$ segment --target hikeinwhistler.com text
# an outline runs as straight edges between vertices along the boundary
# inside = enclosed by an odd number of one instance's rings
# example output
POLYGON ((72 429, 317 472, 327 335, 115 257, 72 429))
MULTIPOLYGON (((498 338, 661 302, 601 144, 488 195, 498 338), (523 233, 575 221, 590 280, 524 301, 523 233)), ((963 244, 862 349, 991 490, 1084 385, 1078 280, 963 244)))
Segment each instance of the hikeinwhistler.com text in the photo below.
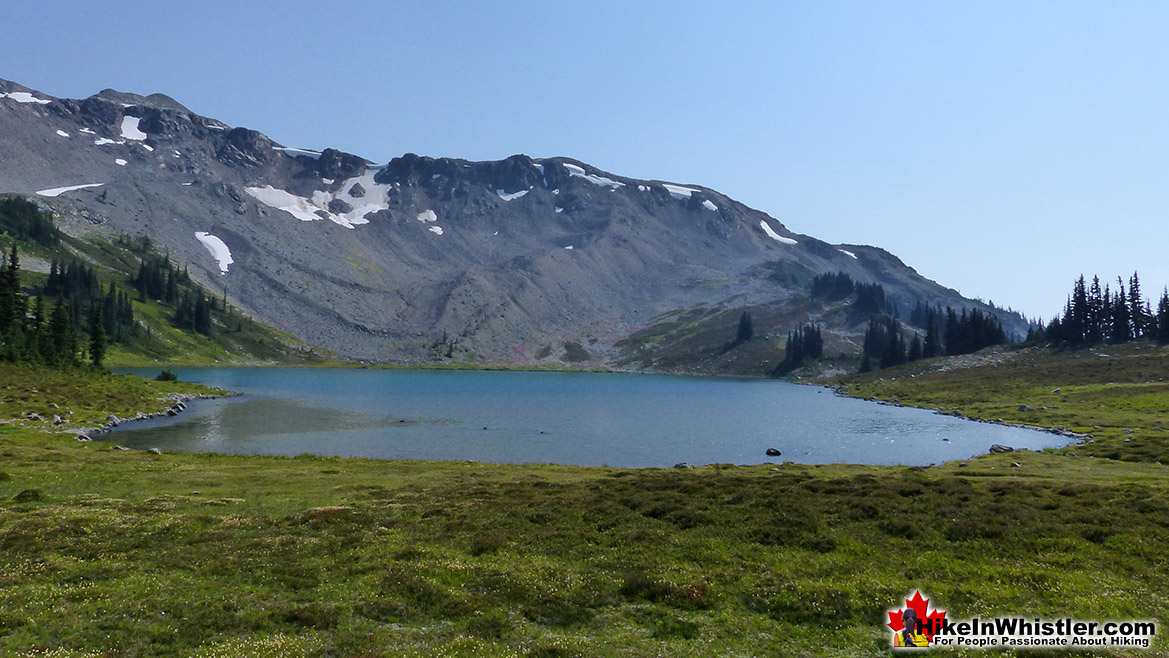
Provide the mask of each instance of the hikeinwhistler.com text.
POLYGON ((938 647, 1011 648, 1066 648, 1071 649, 1111 647, 1120 648, 1149 648, 1157 630, 1157 621, 1089 621, 1064 618, 1055 620, 1017 617, 996 617, 989 619, 975 619, 961 621, 939 620, 924 621, 918 624, 933 633, 932 646, 938 647))

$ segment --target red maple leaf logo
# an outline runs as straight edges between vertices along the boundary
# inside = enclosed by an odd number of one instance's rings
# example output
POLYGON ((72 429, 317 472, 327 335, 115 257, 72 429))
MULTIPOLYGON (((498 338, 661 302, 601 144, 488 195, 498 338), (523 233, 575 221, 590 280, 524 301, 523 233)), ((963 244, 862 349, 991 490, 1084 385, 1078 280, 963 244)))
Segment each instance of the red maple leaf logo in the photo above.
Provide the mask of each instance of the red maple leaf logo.
POLYGON ((931 641, 936 632, 940 629, 946 615, 945 611, 934 610, 927 613, 929 599, 923 598, 920 591, 915 591, 913 598, 905 600, 906 607, 888 611, 889 621, 887 625, 895 632, 901 631, 904 627, 902 616, 906 608, 914 610, 920 623, 919 626, 922 634, 931 641))

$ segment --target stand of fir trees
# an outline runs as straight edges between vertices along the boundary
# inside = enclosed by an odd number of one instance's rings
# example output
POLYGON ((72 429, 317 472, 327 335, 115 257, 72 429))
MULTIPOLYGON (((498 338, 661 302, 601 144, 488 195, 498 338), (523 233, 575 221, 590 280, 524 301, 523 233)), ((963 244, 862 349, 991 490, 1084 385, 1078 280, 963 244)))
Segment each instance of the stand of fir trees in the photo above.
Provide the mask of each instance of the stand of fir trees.
POLYGON ((862 351, 861 373, 878 368, 885 368, 921 359, 945 355, 950 356, 971 353, 993 345, 1007 343, 1007 337, 998 319, 992 314, 984 313, 978 309, 962 309, 961 314, 948 306, 944 312, 930 308, 924 311, 924 339, 916 332, 911 332, 911 337, 907 341, 895 316, 887 315, 882 319, 875 316, 870 319, 869 327, 866 331, 862 351))
POLYGON ((32 241, 47 247, 52 247, 59 243, 60 234, 52 220, 51 214, 40 210, 36 203, 20 197, 0 197, 0 233, 5 233, 15 241, 32 241))
POLYGON ((47 318, 44 294, 38 294, 30 309, 29 299, 22 290, 19 273, 19 253, 15 244, 11 249, 0 272, 0 358, 10 362, 24 362, 44 364, 56 367, 73 367, 81 364, 79 352, 78 335, 71 307, 64 299, 58 298, 47 318))
POLYGON ((811 298, 829 301, 838 301, 853 296, 853 309, 859 314, 894 313, 896 308, 887 297, 883 286, 877 283, 869 284, 855 282, 847 273, 838 272, 814 276, 811 285, 811 298))
POLYGON ((814 325, 806 325, 798 328, 793 332, 789 332, 785 348, 785 359, 777 367, 772 374, 778 376, 788 373, 822 357, 823 353, 823 341, 821 330, 814 325))
POLYGON ((206 295, 203 289, 193 284, 186 268, 181 271, 172 264, 168 256, 148 253, 149 242, 145 240, 139 248, 144 251, 137 275, 130 281, 138 293, 139 301, 155 300, 173 307, 172 324, 178 328, 210 336, 213 329, 211 311, 216 310, 227 311, 226 302, 221 303, 215 297, 206 295))
POLYGON ((1116 279, 1117 290, 1113 293, 1108 282, 1102 287, 1098 276, 1094 276, 1089 286, 1082 274, 1074 284, 1062 315, 1055 318, 1046 326, 1029 333, 1028 341, 1047 342, 1075 347, 1104 343, 1122 343, 1135 340, 1153 339, 1162 344, 1169 344, 1169 290, 1164 291, 1154 314, 1150 302, 1142 296, 1139 276, 1135 271, 1128 281, 1127 290, 1123 278, 1116 279))
POLYGON ((179 270, 166 255, 157 255, 148 236, 131 239, 125 236, 118 238, 117 245, 139 257, 140 265, 136 274, 121 282, 101 283, 95 268, 75 258, 63 262, 53 259, 43 286, 25 291, 21 286, 19 250, 14 241, 32 241, 51 248, 60 244, 60 234, 49 213, 40 210, 36 203, 19 197, 0 198, 0 230, 14 240, 13 247, 0 260, 0 358, 12 362, 28 362, 60 367, 79 366, 85 359, 100 367, 109 344, 129 344, 145 331, 135 318, 131 290, 135 291, 140 302, 151 300, 172 307, 171 323, 178 328, 211 336, 214 328, 213 311, 231 315, 226 300, 208 294, 192 281, 186 269, 179 270))

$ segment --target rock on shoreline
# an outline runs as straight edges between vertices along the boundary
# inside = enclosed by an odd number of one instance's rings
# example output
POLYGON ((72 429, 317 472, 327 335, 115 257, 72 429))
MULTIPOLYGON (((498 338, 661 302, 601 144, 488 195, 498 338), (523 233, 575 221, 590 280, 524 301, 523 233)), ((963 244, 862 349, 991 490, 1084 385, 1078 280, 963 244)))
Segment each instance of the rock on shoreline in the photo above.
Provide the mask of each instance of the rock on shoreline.
POLYGON ((115 428, 127 423, 161 417, 174 417, 186 410, 189 402, 193 400, 216 399, 228 397, 238 397, 244 394, 232 391, 225 391, 217 394, 171 393, 159 399, 172 403, 162 411, 152 413, 138 412, 132 417, 121 418, 115 415, 107 416, 105 424, 94 429, 80 432, 77 436, 78 441, 90 441, 93 436, 110 432, 115 428))

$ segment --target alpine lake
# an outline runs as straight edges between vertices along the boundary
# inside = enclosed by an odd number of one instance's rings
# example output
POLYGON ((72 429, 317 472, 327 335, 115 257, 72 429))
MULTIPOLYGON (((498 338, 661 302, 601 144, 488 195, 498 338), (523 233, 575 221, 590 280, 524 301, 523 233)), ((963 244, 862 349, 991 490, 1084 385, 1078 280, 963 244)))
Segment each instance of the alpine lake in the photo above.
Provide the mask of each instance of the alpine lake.
MULTIPOLYGON (((256 367, 174 368, 179 378, 245 394, 238 397, 191 401, 185 413, 124 424, 101 438, 132 448, 256 455, 314 455, 403 460, 467 460, 498 463, 545 463, 626 467, 667 467, 683 462, 698 465, 717 463, 752 464, 772 462, 930 465, 985 453, 995 443, 1034 450, 1063 446, 1067 438, 1043 432, 965 420, 918 409, 893 406, 840 397, 825 388, 797 385, 785 381, 594 373, 256 367), (768 447, 781 451, 781 456, 766 455, 768 447)), ((133 369, 122 371, 152 377, 158 369, 133 369)))

